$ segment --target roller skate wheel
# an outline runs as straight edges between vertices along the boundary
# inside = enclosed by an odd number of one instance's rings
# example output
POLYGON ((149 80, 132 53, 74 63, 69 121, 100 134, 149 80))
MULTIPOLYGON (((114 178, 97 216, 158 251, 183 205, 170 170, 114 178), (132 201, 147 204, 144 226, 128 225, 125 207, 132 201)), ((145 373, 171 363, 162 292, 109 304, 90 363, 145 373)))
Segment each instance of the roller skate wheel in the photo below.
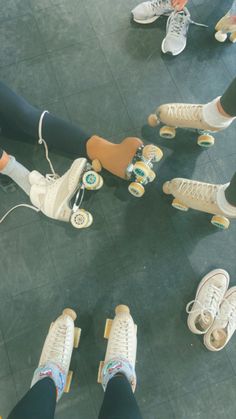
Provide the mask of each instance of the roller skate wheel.
POLYGON ((75 321, 77 317, 77 315, 75 311, 69 308, 65 308, 67 309, 64 309, 62 314, 65 315, 67 315, 71 317, 73 321, 75 321))
POLYGON ((128 189, 131 194, 136 197, 142 197, 144 195, 145 191, 144 187, 139 183, 135 182, 133 182, 129 185, 128 189))
POLYGON ((69 393, 72 380, 73 372, 71 371, 69 371, 67 377, 65 386, 64 391, 65 393, 69 393))
POLYGON ((227 37, 227 34, 220 31, 219 31, 215 33, 215 38, 218 42, 222 42, 222 43, 226 41, 227 37))
POLYGON ((101 172, 102 170, 102 166, 99 160, 97 159, 96 159, 92 161, 92 167, 95 172, 101 172))
POLYGON ((133 172, 139 179, 142 178, 144 179, 148 177, 149 171, 150 170, 149 166, 145 163, 141 161, 139 161, 135 163, 133 168, 133 172))
POLYGON ((185 213, 188 209, 188 207, 180 201, 179 200, 175 198, 172 202, 172 206, 177 209, 181 211, 185 211, 185 213))
POLYGON ((232 43, 235 43, 236 41, 236 32, 233 32, 230 36, 229 38, 232 43))
POLYGON ((157 162, 161 160, 163 156, 163 154, 162 150, 158 147, 154 145, 150 144, 151 145, 146 145, 143 150, 142 154, 145 159, 150 160, 154 162, 157 162))
POLYGON ((118 305, 117 307, 116 305, 115 312, 117 316, 120 313, 125 313, 130 314, 130 310, 128 306, 124 305, 118 305))
POLYGON ((112 319, 107 319, 106 321, 104 333, 104 337, 105 339, 109 339, 111 329, 113 321, 112 319))
POLYGON ((215 140, 213 136, 209 134, 202 134, 204 135, 200 135, 197 140, 197 144, 202 147, 208 148, 214 145, 215 140))
POLYGON ((221 229, 225 230, 229 228, 230 223, 229 219, 223 216, 220 215, 216 215, 212 217, 211 222, 213 225, 221 229))
POLYGON ((89 227, 92 223, 93 222, 93 218, 91 214, 89 212, 82 209, 78 210, 72 214, 70 221, 73 226, 74 227, 80 229, 89 227))
POLYGON ((160 122, 156 114, 150 114, 148 118, 148 122, 149 126, 153 127, 157 127, 155 126, 159 125, 160 122))
POLYGON ((103 184, 103 180, 101 176, 96 172, 92 170, 88 170, 90 171, 85 172, 83 176, 83 183, 86 189, 91 190, 96 190, 101 188, 103 184))
POLYGON ((176 129, 174 127, 164 126, 161 128, 159 133, 162 138, 172 139, 175 138, 176 134, 176 129))
POLYGON ((149 181, 149 182, 153 182, 154 181, 156 177, 156 173, 152 170, 150 170, 149 173, 148 177, 149 181))
POLYGON ((74 348, 78 348, 80 340, 81 334, 81 329, 76 327, 75 326, 74 333, 74 345, 73 343, 74 348))

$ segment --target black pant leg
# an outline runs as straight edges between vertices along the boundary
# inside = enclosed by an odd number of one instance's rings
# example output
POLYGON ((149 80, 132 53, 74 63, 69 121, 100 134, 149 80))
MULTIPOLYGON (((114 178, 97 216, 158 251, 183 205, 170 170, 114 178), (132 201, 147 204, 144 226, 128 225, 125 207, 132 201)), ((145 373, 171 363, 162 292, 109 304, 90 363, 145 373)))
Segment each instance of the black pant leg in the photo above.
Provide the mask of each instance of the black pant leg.
POLYGON ((236 173, 235 173, 231 180, 230 184, 226 190, 225 191, 225 195, 227 200, 231 205, 236 206, 236 173))
POLYGON ((223 95, 220 100, 221 105, 226 113, 233 117, 236 116, 236 76, 235 78, 229 86, 226 91, 223 95))

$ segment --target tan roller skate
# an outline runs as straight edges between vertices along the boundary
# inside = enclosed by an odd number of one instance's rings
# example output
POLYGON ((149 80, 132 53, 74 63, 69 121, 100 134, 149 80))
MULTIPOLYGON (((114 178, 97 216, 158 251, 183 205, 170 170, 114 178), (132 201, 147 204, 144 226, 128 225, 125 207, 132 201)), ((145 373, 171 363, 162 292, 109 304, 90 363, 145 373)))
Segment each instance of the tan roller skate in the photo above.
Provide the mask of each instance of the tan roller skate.
POLYGON ((101 361, 100 363, 98 375, 98 383, 101 383, 105 391, 107 385, 110 379, 114 377, 117 374, 125 375, 129 382, 134 393, 136 386, 136 377, 135 368, 137 344, 137 328, 130 314, 130 311, 128 307, 124 305, 118 305, 115 310, 116 315, 114 319, 115 320, 107 319, 104 334, 104 338, 108 339, 108 343, 105 357, 105 361, 101 361))
POLYGON ((214 214, 210 222, 215 226, 221 229, 227 229, 230 223, 229 218, 236 218, 236 211, 232 206, 232 211, 226 212, 222 210, 219 203, 226 199, 224 192, 230 183, 222 185, 212 184, 181 178, 175 178, 164 183, 163 188, 164 193, 171 194, 175 197, 172 203, 172 206, 177 209, 182 211, 186 211, 190 208, 211 214, 214 214))
POLYGON ((165 125, 160 128, 159 133, 161 137, 169 139, 173 139, 176 135, 176 128, 182 128, 190 130, 197 131, 199 134, 197 141, 197 143, 199 146, 208 148, 214 145, 214 136, 209 133, 220 131, 220 129, 210 126, 204 121, 203 116, 203 105, 199 104, 172 103, 159 106, 156 110, 154 114, 149 115, 148 122, 150 126, 154 127, 161 123, 165 125))
POLYGON ((74 322, 77 316, 75 312, 71 309, 67 308, 63 312, 51 325, 43 347, 38 367, 35 371, 31 385, 31 387, 40 380, 47 377, 51 378, 54 382, 57 390, 57 400, 59 400, 64 392, 68 393, 70 388, 73 373, 69 369, 73 348, 78 348, 81 333, 81 329, 74 326, 74 322))
POLYGON ((221 18, 218 22, 215 27, 216 32, 215 35, 216 40, 220 42, 225 42, 228 36, 229 36, 229 40, 233 43, 235 43, 236 41, 236 1, 234 1, 232 6, 230 10, 226 13, 226 15, 221 18))

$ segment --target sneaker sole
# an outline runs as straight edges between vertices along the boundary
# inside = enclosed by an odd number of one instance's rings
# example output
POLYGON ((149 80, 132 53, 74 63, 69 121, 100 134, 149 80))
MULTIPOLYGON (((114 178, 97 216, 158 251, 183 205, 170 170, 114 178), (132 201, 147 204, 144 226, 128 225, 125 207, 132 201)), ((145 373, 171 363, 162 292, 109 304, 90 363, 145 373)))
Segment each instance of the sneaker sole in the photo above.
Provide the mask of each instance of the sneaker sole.
POLYGON ((136 19, 132 14, 133 20, 133 21, 137 22, 135 23, 144 24, 149 24, 155 22, 159 17, 164 16, 169 16, 170 14, 171 13, 167 14, 166 14, 155 16, 151 18, 144 20, 140 20, 136 19))

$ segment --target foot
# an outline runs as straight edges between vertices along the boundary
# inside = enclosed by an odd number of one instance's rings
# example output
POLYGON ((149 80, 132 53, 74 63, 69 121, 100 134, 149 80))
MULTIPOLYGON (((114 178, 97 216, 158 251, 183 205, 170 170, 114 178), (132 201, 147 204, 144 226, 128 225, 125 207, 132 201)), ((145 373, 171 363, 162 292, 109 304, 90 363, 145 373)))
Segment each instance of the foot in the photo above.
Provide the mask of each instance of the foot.
POLYGON ((114 377, 117 374, 121 374, 125 375, 134 391, 136 386, 136 379, 135 368, 137 344, 137 328, 130 314, 130 311, 128 307, 124 305, 118 305, 115 310, 116 315, 114 320, 108 320, 107 322, 104 336, 108 339, 108 343, 105 357, 105 361, 100 364, 98 382, 102 383, 105 392, 105 389, 110 379, 114 377))
POLYGON ((76 319, 76 313, 70 309, 65 309, 60 317, 59 317, 52 323, 45 341, 39 362, 38 368, 35 370, 32 382, 31 387, 40 380, 47 377, 51 378, 54 382, 57 390, 57 400, 59 400, 63 393, 69 391, 68 386, 70 383, 72 377, 72 373, 69 373, 69 369, 73 348, 74 347, 78 347, 80 334, 81 330, 74 327, 74 322, 76 319))
POLYGON ((205 275, 201 281, 198 287, 195 298, 195 299, 187 304, 186 310, 189 315, 187 320, 188 326, 191 331, 196 334, 205 334, 209 330, 213 323, 218 312, 219 307, 228 288, 229 284, 229 274, 224 270, 220 269, 216 269, 205 275))
POLYGON ((204 337, 204 343, 207 348, 212 351, 219 351, 224 348, 231 338, 236 329, 236 287, 231 287, 227 292, 224 297, 223 301, 220 307, 218 315, 217 315, 213 324, 204 337))
POLYGON ((230 10, 226 13, 226 15, 221 18, 217 23, 215 29, 217 31, 215 35, 216 39, 220 42, 224 42, 227 38, 227 33, 231 33, 230 39, 232 42, 236 42, 236 1, 234 1, 232 6, 230 10))
POLYGON ((172 1, 170 0, 155 0, 153 1, 147 1, 140 4, 133 9, 131 13, 132 13, 133 20, 138 23, 145 24, 151 23, 158 19, 161 15, 170 15, 174 9, 172 5, 172 1))

